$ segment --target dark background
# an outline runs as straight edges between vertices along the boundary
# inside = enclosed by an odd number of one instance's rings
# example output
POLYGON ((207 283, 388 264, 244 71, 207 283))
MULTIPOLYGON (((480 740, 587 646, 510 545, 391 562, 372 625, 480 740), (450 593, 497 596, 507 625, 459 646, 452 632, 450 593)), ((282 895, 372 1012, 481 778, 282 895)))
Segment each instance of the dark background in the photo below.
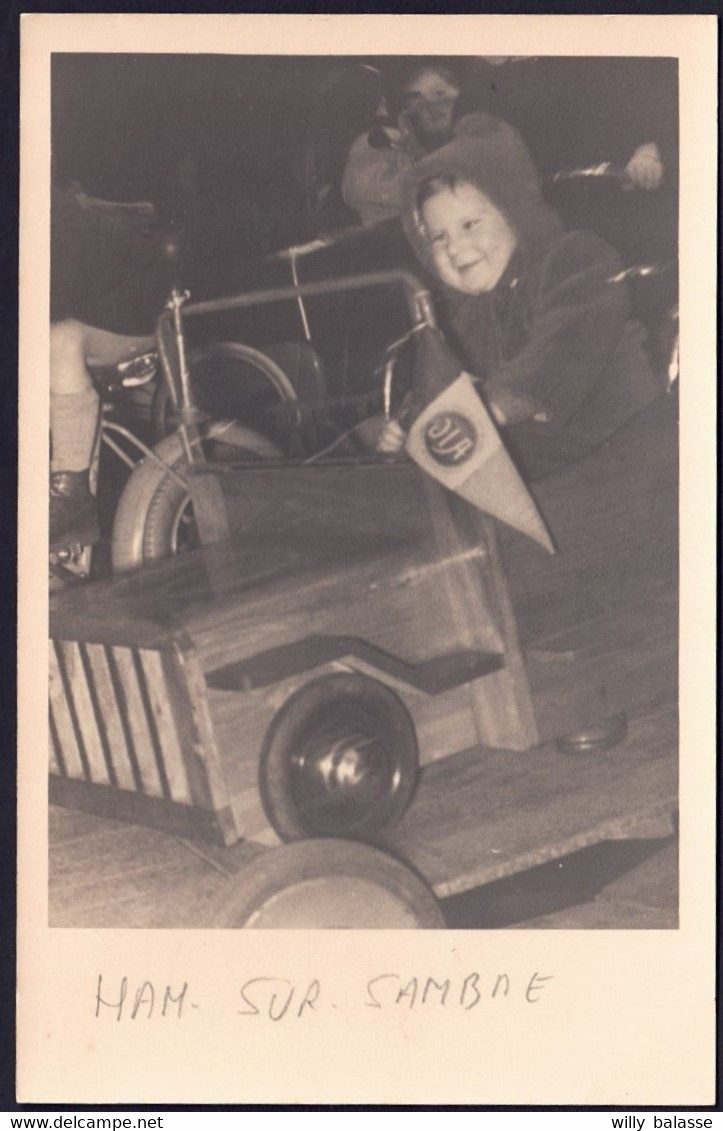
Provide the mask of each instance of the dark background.
MULTIPOLYGON (((161 225, 188 232, 203 289, 219 292, 238 283, 232 267, 242 261, 357 221, 344 209, 338 190, 345 157, 354 138, 371 124, 384 79, 399 77, 409 60, 402 56, 377 57, 97 54, 54 54, 52 65, 52 148, 54 181, 77 181, 89 195, 120 201, 152 200, 161 225), (321 219, 311 204, 315 185, 328 181, 337 184, 336 200, 321 219)), ((677 195, 677 61, 633 58, 540 58, 501 68, 491 67, 479 56, 450 59, 462 83, 461 111, 484 109, 510 122, 519 129, 545 179, 564 167, 610 160, 623 166, 640 143, 658 141, 667 174, 662 191, 605 196, 592 185, 574 189, 575 199, 553 201, 568 211, 568 226, 593 228, 616 245, 625 260, 668 257, 675 251, 677 195)))
MULTIPOLYGON (((304 229, 304 162, 310 146, 323 145, 341 161, 349 143, 372 117, 379 77, 356 60, 307 57, 295 58, 188 55, 54 55, 52 69, 52 144, 55 177, 79 181, 89 194, 117 200, 151 199, 164 217, 173 218, 195 199, 228 225, 245 228, 248 241, 253 242, 250 228, 261 225, 263 239, 278 246, 304 229)), ((236 233, 227 229, 227 238, 236 239, 236 233)))

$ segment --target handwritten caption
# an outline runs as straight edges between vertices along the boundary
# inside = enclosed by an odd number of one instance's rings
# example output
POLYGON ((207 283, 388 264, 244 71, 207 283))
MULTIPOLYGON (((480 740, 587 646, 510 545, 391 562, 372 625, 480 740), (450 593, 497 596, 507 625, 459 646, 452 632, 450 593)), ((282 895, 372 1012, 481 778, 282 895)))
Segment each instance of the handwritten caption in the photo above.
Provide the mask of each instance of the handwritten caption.
MULTIPOLYGON (((362 982, 353 1004, 369 1010, 421 1010, 438 1008, 469 1012, 492 1000, 517 1000, 532 1007, 544 1000, 554 976, 535 971, 523 976, 512 976, 506 973, 484 975, 476 970, 451 979, 383 972, 362 982)), ((134 984, 126 975, 120 978, 101 975, 97 977, 94 999, 94 1017, 130 1022, 166 1018, 178 1021, 193 1012, 203 1010, 203 1004, 188 982, 159 984, 146 980, 134 984)), ((256 976, 243 981, 229 997, 230 1006, 239 1017, 264 1018, 274 1022, 295 1019, 343 1007, 348 1003, 336 1001, 317 978, 298 984, 287 978, 278 976, 256 976)))

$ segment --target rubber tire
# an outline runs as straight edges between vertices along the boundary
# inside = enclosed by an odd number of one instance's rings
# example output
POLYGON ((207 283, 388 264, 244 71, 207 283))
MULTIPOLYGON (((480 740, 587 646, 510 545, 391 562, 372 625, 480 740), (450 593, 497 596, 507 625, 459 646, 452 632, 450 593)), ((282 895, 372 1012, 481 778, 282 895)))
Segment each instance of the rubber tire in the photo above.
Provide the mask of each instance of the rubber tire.
MULTIPOLYGON (((295 388, 287 375, 277 363, 260 351, 242 343, 230 342, 219 342, 203 351, 192 354, 189 360, 189 364, 193 378, 193 367, 202 361, 211 361, 216 358, 232 359, 250 367, 258 372, 271 386, 280 401, 295 402, 298 398, 295 388)), ((154 436, 159 440, 172 433, 176 427, 169 421, 170 407, 170 395, 167 384, 161 375, 156 385, 151 408, 151 417, 154 436)))
POLYGON ((291 695, 276 713, 265 735, 259 762, 258 781, 262 806, 272 828, 283 842, 339 836, 354 840, 377 842, 397 824, 412 799, 418 775, 418 747, 415 727, 407 709, 395 693, 377 680, 355 673, 333 673, 308 682, 291 695), (384 712, 387 731, 395 733, 400 757, 400 780, 388 806, 365 822, 336 831, 325 831, 314 827, 297 808, 289 781, 289 752, 313 715, 322 708, 352 698, 359 698, 384 712))
POLYGON ((353 929, 444 929, 446 925, 440 908, 430 888, 406 865, 376 848, 356 842, 336 839, 312 839, 280 847, 264 853, 251 862, 233 881, 233 893, 224 896, 214 917, 214 925, 222 928, 353 929), (320 898, 334 898, 334 888, 340 900, 339 905, 329 905, 329 918, 315 914, 320 898), (295 888, 299 889, 295 906, 293 902, 295 888), (285 896, 287 903, 286 912, 281 904, 285 896), (375 907, 375 891, 380 897, 375 907), (325 880, 328 893, 324 897, 325 880))
MULTIPOLYGON (((111 544, 111 560, 114 573, 124 572, 172 555, 171 539, 174 522, 186 494, 180 484, 158 464, 146 457, 135 467, 123 491, 114 517, 111 544)), ((234 422, 230 429, 227 422, 215 422, 208 425, 207 440, 222 436, 224 444, 241 454, 248 454, 259 460, 284 458, 278 447, 265 437, 234 422)), ((158 442, 153 451, 172 467, 182 470, 185 464, 185 457, 178 432, 158 442)))

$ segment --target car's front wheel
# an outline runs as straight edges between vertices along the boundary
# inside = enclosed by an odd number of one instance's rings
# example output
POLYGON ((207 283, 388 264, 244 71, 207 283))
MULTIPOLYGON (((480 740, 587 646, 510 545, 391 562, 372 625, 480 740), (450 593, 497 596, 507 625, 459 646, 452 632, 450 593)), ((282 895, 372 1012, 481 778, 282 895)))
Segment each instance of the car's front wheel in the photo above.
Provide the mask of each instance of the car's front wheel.
POLYGON ((336 839, 302 841, 274 849, 256 858, 233 879, 230 891, 222 893, 215 924, 225 928, 284 929, 443 929, 446 923, 430 887, 409 868, 388 854, 368 845, 336 839))

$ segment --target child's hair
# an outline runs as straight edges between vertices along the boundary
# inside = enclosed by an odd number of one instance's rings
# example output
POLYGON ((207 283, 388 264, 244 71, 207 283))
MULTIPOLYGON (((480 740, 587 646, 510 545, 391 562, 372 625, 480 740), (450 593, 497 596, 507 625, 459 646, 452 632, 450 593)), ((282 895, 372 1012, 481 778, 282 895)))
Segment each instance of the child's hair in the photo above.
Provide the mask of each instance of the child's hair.
POLYGON ((453 173, 445 173, 436 175, 422 182, 418 188, 416 199, 416 211, 421 218, 421 210, 426 201, 444 191, 450 190, 454 191, 462 179, 453 173))
POLYGON ((427 179, 420 184, 417 191, 414 215, 415 224, 421 234, 425 235, 425 227, 422 212, 423 205, 433 197, 445 191, 453 191, 466 180, 454 173, 442 173, 427 179))

